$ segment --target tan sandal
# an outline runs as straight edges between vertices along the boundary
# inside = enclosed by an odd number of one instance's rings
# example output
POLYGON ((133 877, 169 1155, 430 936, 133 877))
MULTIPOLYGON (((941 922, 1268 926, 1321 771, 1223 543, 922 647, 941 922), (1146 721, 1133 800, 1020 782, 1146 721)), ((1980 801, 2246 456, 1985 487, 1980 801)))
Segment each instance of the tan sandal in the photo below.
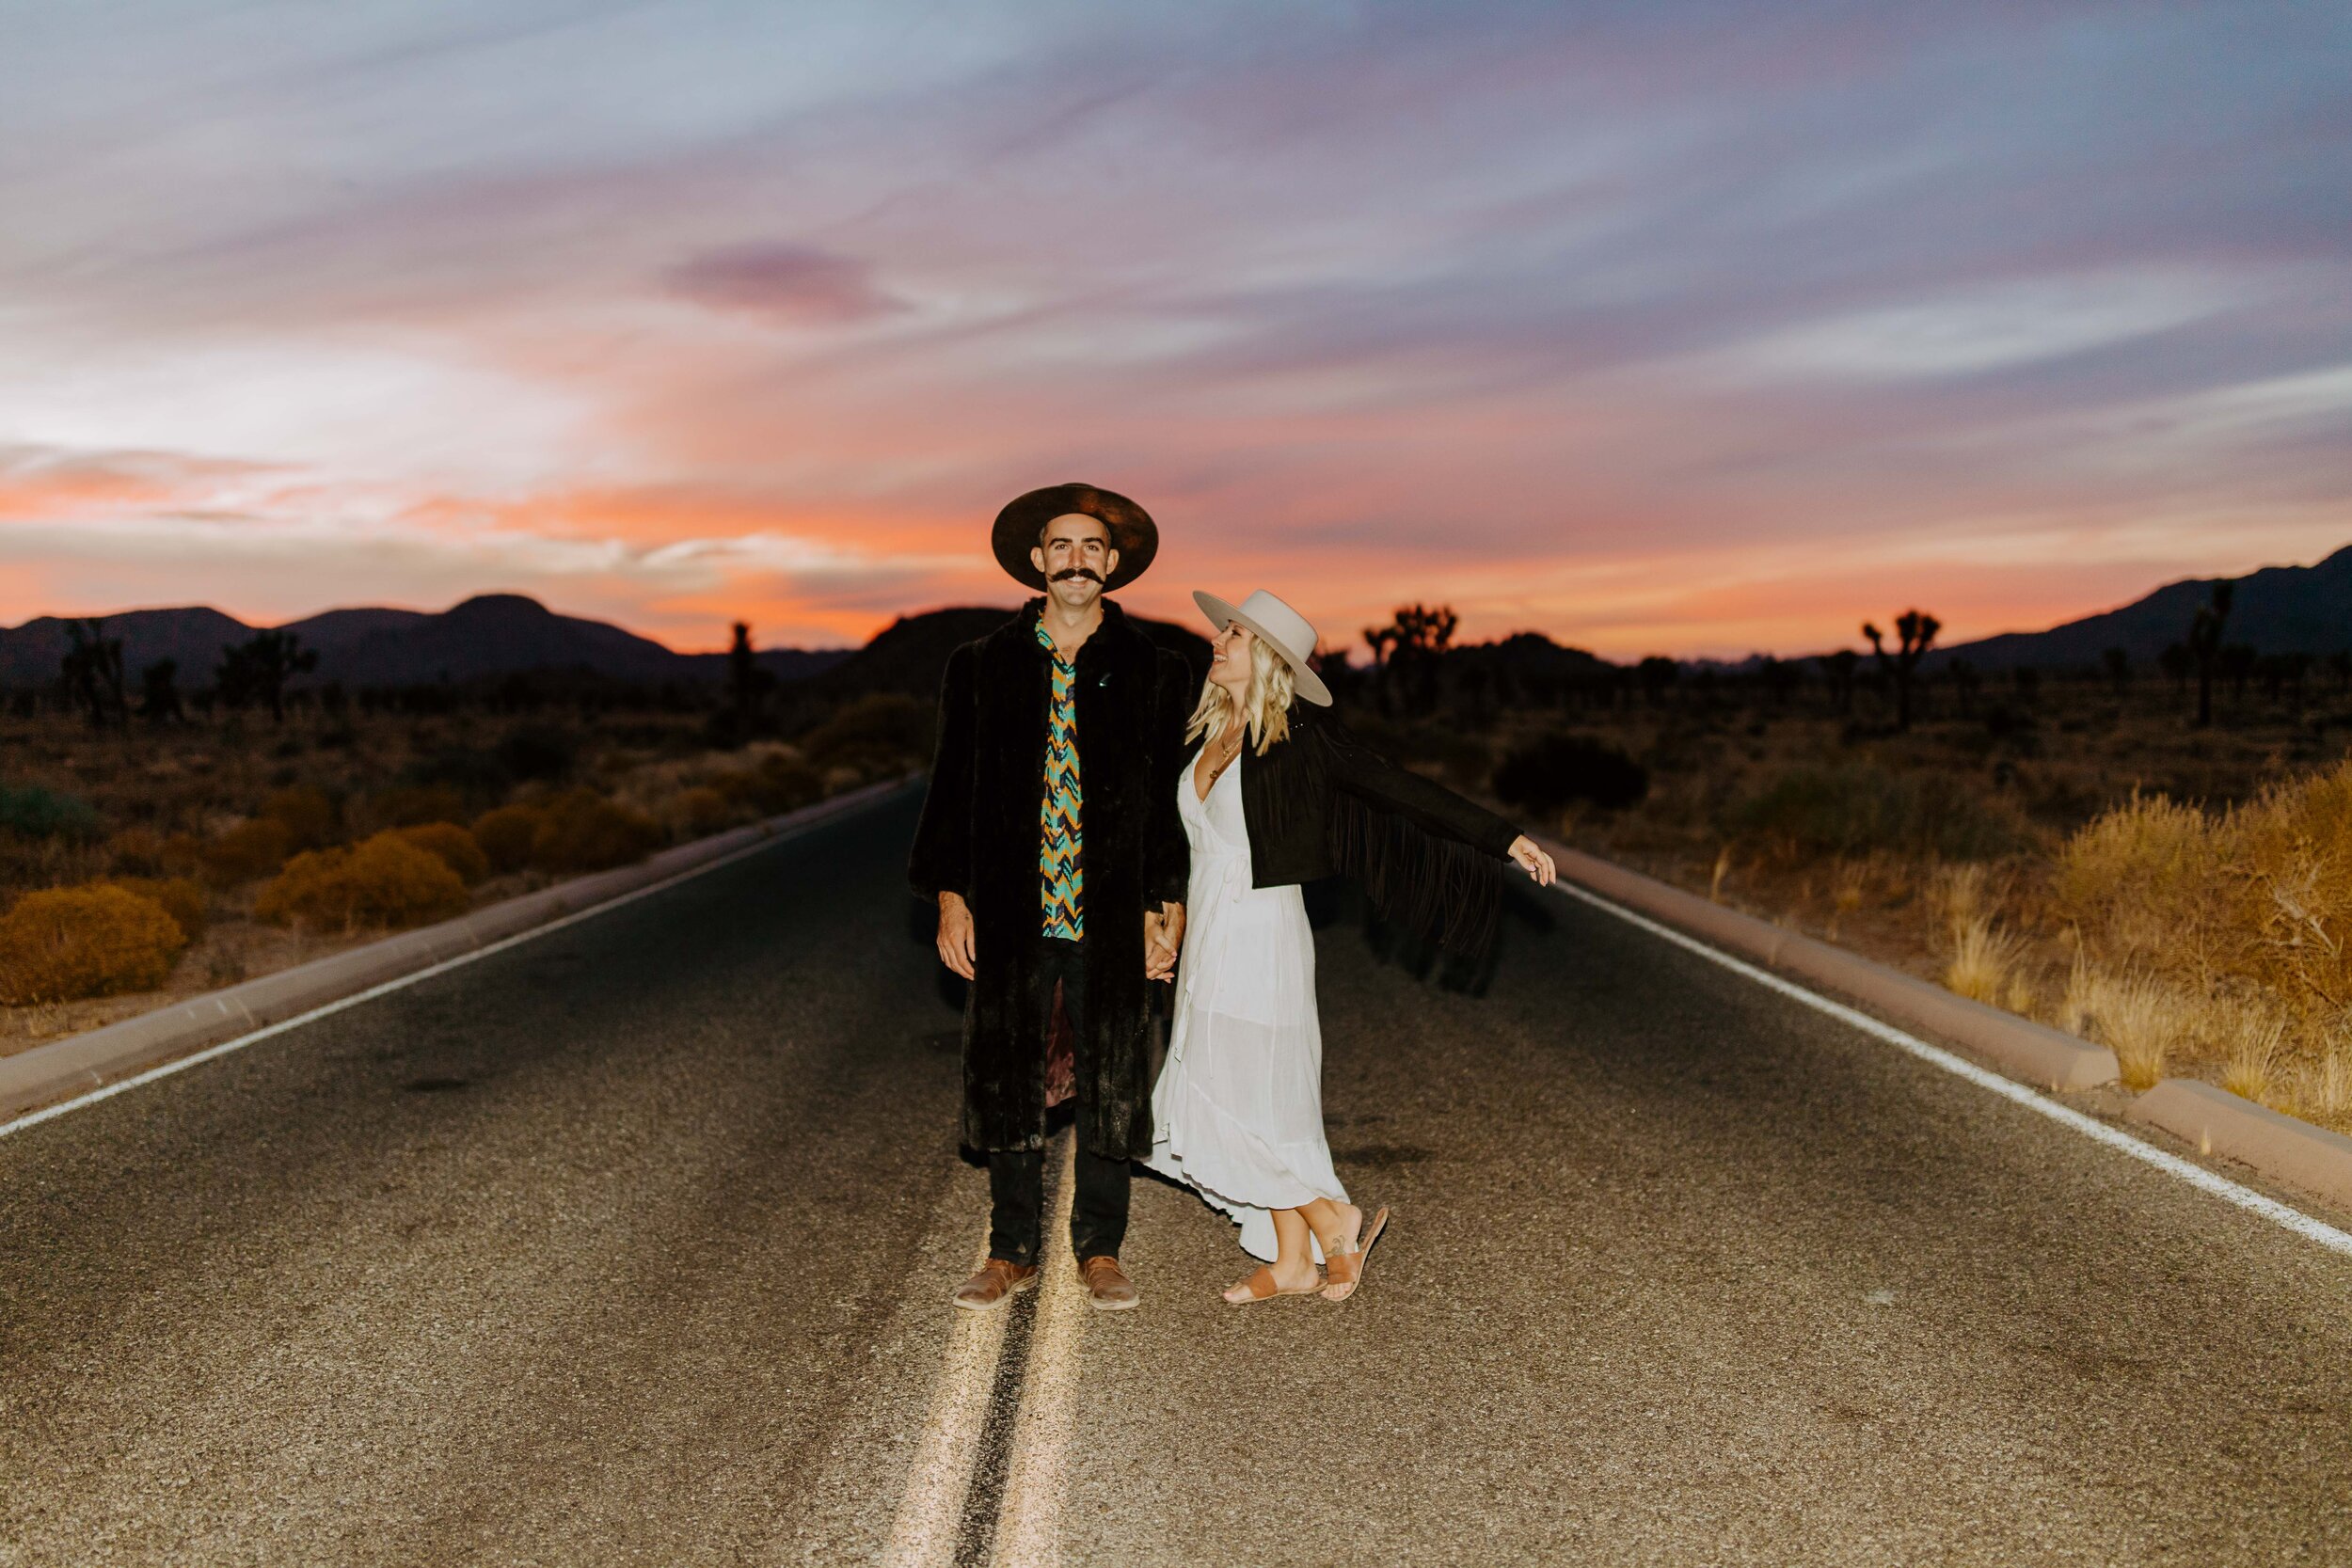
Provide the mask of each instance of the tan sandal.
POLYGON ((1267 1300, 1279 1296, 1296 1296, 1313 1294, 1323 1288, 1323 1279, 1319 1273, 1313 1284, 1295 1290, 1285 1290, 1279 1288, 1271 1266, 1262 1266, 1237 1285, 1248 1292, 1237 1299, 1227 1294, 1220 1297, 1231 1305, 1246 1305, 1267 1300))
POLYGON ((1371 1250, 1384 1231, 1390 1217, 1390 1211, 1384 1207, 1375 1213, 1359 1242, 1336 1254, 1327 1253, 1325 1260, 1327 1282, 1321 1293, 1324 1299, 1337 1303, 1348 1299, 1361 1282, 1371 1250))

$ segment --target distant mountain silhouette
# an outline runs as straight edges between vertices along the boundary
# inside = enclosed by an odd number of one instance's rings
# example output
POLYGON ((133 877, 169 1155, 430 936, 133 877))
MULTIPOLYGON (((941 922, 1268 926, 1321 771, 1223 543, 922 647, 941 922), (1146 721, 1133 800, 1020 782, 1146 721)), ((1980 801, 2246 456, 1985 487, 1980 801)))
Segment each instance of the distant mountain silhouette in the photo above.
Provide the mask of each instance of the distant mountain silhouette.
MULTIPOLYGON (((2137 664, 2152 663, 2169 644, 2184 641, 2197 608, 2208 602, 2216 578, 2172 582, 2126 606, 2040 632, 2002 634, 1936 651, 1924 663, 1933 669, 1963 657, 1979 669, 2096 667, 2107 648, 2122 647, 2137 664)), ((2266 567, 2234 579, 2234 602, 2224 634, 2226 642, 2249 644, 2263 654, 2328 654, 2352 647, 2352 546, 2345 546, 2312 566, 2266 567)))
MULTIPOLYGON (((177 660, 183 688, 207 684, 220 658, 221 645, 249 638, 256 629, 214 609, 196 608, 135 610, 103 618, 104 635, 123 640, 125 674, 134 688, 142 668, 167 657, 177 660)), ((11 629, 0 629, 0 684, 20 687, 52 685, 60 679, 60 663, 71 644, 64 617, 42 616, 11 629)))
MULTIPOLYGON (((851 696, 876 692, 901 694, 929 702, 938 695, 947 658, 957 646, 994 631, 1018 612, 1010 608, 950 607, 898 618, 864 647, 807 682, 810 696, 851 696)), ((1129 618, 1154 641, 1182 655, 1198 677, 1205 677, 1210 654, 1207 639, 1186 627, 1133 614, 1129 618)))
MULTIPOLYGON (((314 681, 337 680, 353 689, 471 679, 533 671, 586 671, 615 679, 642 681, 723 679, 728 662, 724 654, 685 655, 606 623, 558 614, 527 595, 494 594, 470 598, 439 614, 382 608, 338 609, 283 626, 321 656, 314 681)), ((123 640, 125 672, 135 685, 140 670, 165 657, 178 660, 183 688, 208 685, 224 645, 247 640, 261 629, 208 607, 128 611, 103 618, 106 635, 123 640)), ((35 686, 55 682, 70 641, 62 617, 41 617, 11 629, 0 629, 0 685, 35 686)), ((759 650, 755 661, 781 678, 801 679, 850 657, 850 650, 759 650)))

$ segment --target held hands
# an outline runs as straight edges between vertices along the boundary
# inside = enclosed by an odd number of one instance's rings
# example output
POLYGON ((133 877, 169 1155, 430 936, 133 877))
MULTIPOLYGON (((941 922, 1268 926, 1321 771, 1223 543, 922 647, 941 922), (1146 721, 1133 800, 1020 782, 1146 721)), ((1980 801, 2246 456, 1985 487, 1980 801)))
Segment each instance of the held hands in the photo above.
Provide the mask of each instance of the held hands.
MULTIPOLYGON (((943 964, 967 981, 974 977, 975 944, 973 917, 965 901, 956 893, 944 891, 938 895, 939 917, 936 944, 943 964)), ((1184 922, 1184 905, 1169 902, 1159 911, 1145 912, 1146 976, 1156 981, 1171 978, 1181 947, 1184 922)))
POLYGON ((1153 980, 1170 980, 1181 950, 1185 916, 1183 904, 1166 903, 1160 911, 1147 911, 1144 915, 1147 978, 1153 980))
POLYGON ((1507 851, 1509 858, 1530 876, 1540 886, 1549 886, 1556 878, 1556 869, 1552 859, 1523 833, 1514 841, 1507 851))
POLYGON ((960 895, 943 890, 938 895, 939 916, 936 943, 943 963, 961 977, 970 981, 974 976, 974 922, 968 906, 960 895))

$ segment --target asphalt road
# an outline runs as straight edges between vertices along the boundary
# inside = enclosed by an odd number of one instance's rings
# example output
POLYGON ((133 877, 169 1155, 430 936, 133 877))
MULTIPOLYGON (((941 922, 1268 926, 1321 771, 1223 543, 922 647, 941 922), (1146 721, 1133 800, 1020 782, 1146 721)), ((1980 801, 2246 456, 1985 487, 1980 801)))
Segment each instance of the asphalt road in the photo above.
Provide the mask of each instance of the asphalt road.
POLYGON ((1224 1307, 1216 1291, 1246 1269, 1227 1226, 1172 1187, 1139 1184, 1127 1258, 1147 1299, 1136 1313, 1090 1314, 1064 1277, 1012 1315, 977 1321, 945 1303, 982 1243, 984 1178, 954 1155, 957 1013, 899 879, 914 804, 905 799, 610 913, 0 1140, 0 1563, 839 1563, 888 1559, 1142 1563, 2257 1563, 2352 1561, 2352 1262, 1565 897, 1521 895, 1486 995, 1444 992, 1377 958, 1350 926, 1321 932, 1327 1106, 1343 1177, 1398 1215, 1359 1300, 1224 1307))

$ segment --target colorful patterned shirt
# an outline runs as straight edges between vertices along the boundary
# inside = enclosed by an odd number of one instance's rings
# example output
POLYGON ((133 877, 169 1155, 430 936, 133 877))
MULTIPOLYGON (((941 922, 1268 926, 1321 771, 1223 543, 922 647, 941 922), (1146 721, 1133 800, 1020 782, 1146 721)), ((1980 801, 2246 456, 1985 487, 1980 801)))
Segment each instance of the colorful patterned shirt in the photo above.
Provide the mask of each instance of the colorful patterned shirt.
POLYGON ((1053 662, 1045 784, 1041 825, 1041 854, 1042 932, 1045 937, 1077 941, 1083 938, 1083 873, 1080 823, 1082 799, 1075 736, 1073 663, 1063 658, 1041 618, 1036 636, 1053 662))

